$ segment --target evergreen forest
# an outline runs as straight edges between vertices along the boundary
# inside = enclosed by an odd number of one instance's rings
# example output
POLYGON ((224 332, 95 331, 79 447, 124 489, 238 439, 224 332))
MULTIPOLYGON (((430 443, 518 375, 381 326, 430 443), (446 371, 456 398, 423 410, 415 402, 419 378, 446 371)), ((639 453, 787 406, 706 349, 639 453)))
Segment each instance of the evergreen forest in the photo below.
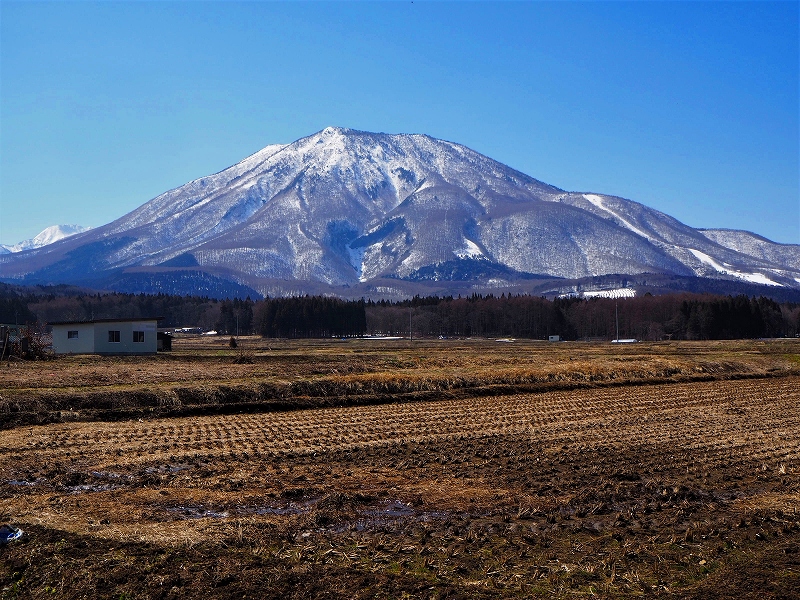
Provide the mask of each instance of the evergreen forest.
POLYGON ((160 327, 215 331, 222 335, 256 335, 279 338, 319 338, 370 335, 408 336, 410 329, 415 337, 506 337, 544 339, 555 334, 566 340, 609 340, 617 337, 644 340, 689 340, 794 337, 800 334, 800 303, 779 303, 766 297, 728 296, 683 293, 618 299, 547 298, 523 295, 474 295, 467 297, 417 297, 402 301, 346 300, 321 296, 220 300, 206 297, 157 294, 93 293, 66 287, 21 288, 0 283, 0 324, 43 324, 59 321, 79 321, 105 318, 162 317, 160 327))

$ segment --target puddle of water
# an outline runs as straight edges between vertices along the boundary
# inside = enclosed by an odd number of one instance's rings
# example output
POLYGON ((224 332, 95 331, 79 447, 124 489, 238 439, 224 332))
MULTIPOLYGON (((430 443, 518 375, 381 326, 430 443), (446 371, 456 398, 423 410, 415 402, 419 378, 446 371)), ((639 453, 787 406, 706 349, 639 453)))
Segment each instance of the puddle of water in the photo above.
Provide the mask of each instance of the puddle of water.
POLYGON ((363 514, 374 517, 387 517, 391 518, 410 517, 416 515, 416 510, 411 506, 399 501, 391 501, 386 504, 378 508, 374 508, 362 511, 363 514))
POLYGON ((178 513, 179 518, 186 519, 213 518, 225 518, 229 517, 228 511, 222 512, 207 510, 201 507, 193 506, 177 506, 175 507, 170 507, 165 509, 169 512, 178 513))
POLYGON ((7 483, 12 486, 24 486, 28 487, 31 486, 35 486, 43 482, 44 480, 40 478, 32 481, 24 480, 9 480, 7 483))
POLYGON ((171 464, 159 465, 155 467, 149 467, 144 470, 146 474, 151 474, 158 473, 156 474, 174 473, 189 469, 193 466, 185 463, 180 464, 171 464))
POLYGON ((249 506, 236 506, 237 513, 242 514, 273 515, 292 515, 308 513, 315 504, 319 502, 321 498, 311 498, 303 502, 290 502, 286 504, 277 504, 258 506, 253 507, 249 506))
MULTIPOLYGON (((96 492, 114 490, 125 486, 121 483, 98 483, 96 484, 85 484, 69 486, 57 486, 71 494, 75 494, 89 492, 96 492)), ((125 479, 130 480, 131 476, 125 476, 111 472, 90 471, 89 475, 96 479, 101 479, 115 481, 119 481, 125 479)), ((48 481, 44 478, 38 478, 34 480, 9 480, 7 485, 16 486, 31 487, 41 485, 48 481)))
MULTIPOLYGON (((103 479, 122 479, 123 475, 114 472, 94 471, 90 471, 89 474, 93 477, 103 479)), ((127 475, 126 479, 130 479, 131 477, 127 475)))
POLYGON ((449 517, 449 513, 442 511, 421 511, 408 504, 398 501, 390 501, 377 508, 371 508, 360 512, 366 516, 389 519, 414 518, 412 519, 424 521, 449 517))
POLYGON ((307 513, 311 507, 291 505, 283 507, 273 507, 269 506, 257 507, 237 507, 237 512, 241 514, 274 515, 293 515, 307 513))
POLYGON ((118 490, 123 487, 122 485, 108 484, 83 484, 81 485, 64 487, 65 490, 71 494, 77 494, 118 490))
POLYGON ((408 504, 396 500, 384 502, 377 506, 373 506, 358 511, 361 516, 355 519, 337 524, 327 530, 332 532, 339 533, 349 530, 364 531, 382 527, 393 528, 404 525, 409 521, 420 522, 427 522, 449 518, 451 514, 444 511, 421 511, 408 504))
MULTIPOLYGON (((349 529, 360 531, 383 526, 391 527, 410 520, 421 522, 445 519, 453 515, 444 511, 421 511, 408 504, 398 501, 386 501, 377 506, 372 506, 358 511, 359 517, 353 520, 348 519, 325 530, 332 531, 343 531, 349 529)), ((309 513, 322 498, 311 498, 301 502, 292 501, 261 505, 236 505, 233 509, 221 511, 209 510, 202 506, 192 505, 182 505, 170 507, 160 507, 160 509, 175 514, 181 519, 220 518, 227 518, 232 515, 268 515, 289 516, 309 513)))
POLYGON ((181 505, 169 507, 159 506, 158 509, 173 513, 182 519, 217 518, 227 518, 232 515, 275 515, 288 516, 308 513, 314 504, 318 503, 321 498, 312 498, 302 502, 292 502, 276 504, 251 506, 243 505, 236 505, 233 509, 225 510, 209 510, 199 505, 181 505))

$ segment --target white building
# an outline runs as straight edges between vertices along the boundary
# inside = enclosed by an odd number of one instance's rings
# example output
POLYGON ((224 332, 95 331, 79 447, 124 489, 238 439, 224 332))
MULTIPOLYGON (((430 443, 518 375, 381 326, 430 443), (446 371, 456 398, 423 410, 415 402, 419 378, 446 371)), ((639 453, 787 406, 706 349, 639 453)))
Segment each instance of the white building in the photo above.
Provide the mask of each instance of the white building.
POLYGON ((151 317, 147 318, 121 319, 101 319, 89 321, 52 322, 53 350, 56 354, 129 354, 136 355, 157 353, 157 322, 163 317, 151 317))

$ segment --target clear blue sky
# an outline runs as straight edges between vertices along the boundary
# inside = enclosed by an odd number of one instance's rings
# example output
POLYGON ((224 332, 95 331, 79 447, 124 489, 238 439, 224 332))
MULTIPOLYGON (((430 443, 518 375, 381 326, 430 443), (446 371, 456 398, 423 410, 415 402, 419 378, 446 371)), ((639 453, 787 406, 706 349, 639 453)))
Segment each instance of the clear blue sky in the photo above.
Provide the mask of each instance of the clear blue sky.
POLYGON ((655 207, 693 226, 749 229, 781 243, 800 243, 798 2, 686 2, 314 3, 118 2, 39 3, 1 0, 0 11, 0 243, 16 243, 53 224, 103 225, 167 190, 229 166, 269 143, 287 143, 331 125, 395 133, 424 133, 463 144, 548 183, 570 190, 615 194, 655 207))

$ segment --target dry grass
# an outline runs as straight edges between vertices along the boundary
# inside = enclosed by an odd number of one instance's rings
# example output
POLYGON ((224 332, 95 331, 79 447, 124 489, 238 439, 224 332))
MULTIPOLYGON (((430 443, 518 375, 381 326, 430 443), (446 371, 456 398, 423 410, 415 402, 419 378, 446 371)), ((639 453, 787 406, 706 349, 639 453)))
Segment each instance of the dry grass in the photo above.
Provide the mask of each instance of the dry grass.
POLYGON ((52 362, 16 362, 0 365, 0 388, 11 393, 15 390, 78 389, 108 386, 143 386, 210 381, 215 383, 248 381, 265 378, 314 380, 319 378, 354 380, 361 376, 439 380, 458 379, 483 381, 566 375, 589 377, 661 376, 665 373, 720 372, 753 374, 771 371, 800 371, 800 340, 713 342, 645 342, 632 345, 569 343, 552 344, 521 340, 509 345, 488 340, 398 341, 355 340, 347 341, 304 341, 292 342, 242 338, 240 344, 254 362, 234 363, 242 349, 230 349, 224 339, 199 338, 176 338, 174 352, 153 357, 123 357, 63 356, 52 362))
POLYGON ((46 363, 20 362, 0 365, 0 427, 65 420, 120 419, 193 414, 191 406, 218 413, 231 412, 426 399, 442 393, 460 397, 492 394, 629 384, 790 375, 800 373, 800 340, 691 343, 643 343, 621 347, 605 344, 518 342, 511 344, 486 340, 378 341, 372 340, 283 342, 242 337, 239 350, 230 349, 223 338, 177 338, 174 353, 148 357, 113 357, 67 356, 46 363))

